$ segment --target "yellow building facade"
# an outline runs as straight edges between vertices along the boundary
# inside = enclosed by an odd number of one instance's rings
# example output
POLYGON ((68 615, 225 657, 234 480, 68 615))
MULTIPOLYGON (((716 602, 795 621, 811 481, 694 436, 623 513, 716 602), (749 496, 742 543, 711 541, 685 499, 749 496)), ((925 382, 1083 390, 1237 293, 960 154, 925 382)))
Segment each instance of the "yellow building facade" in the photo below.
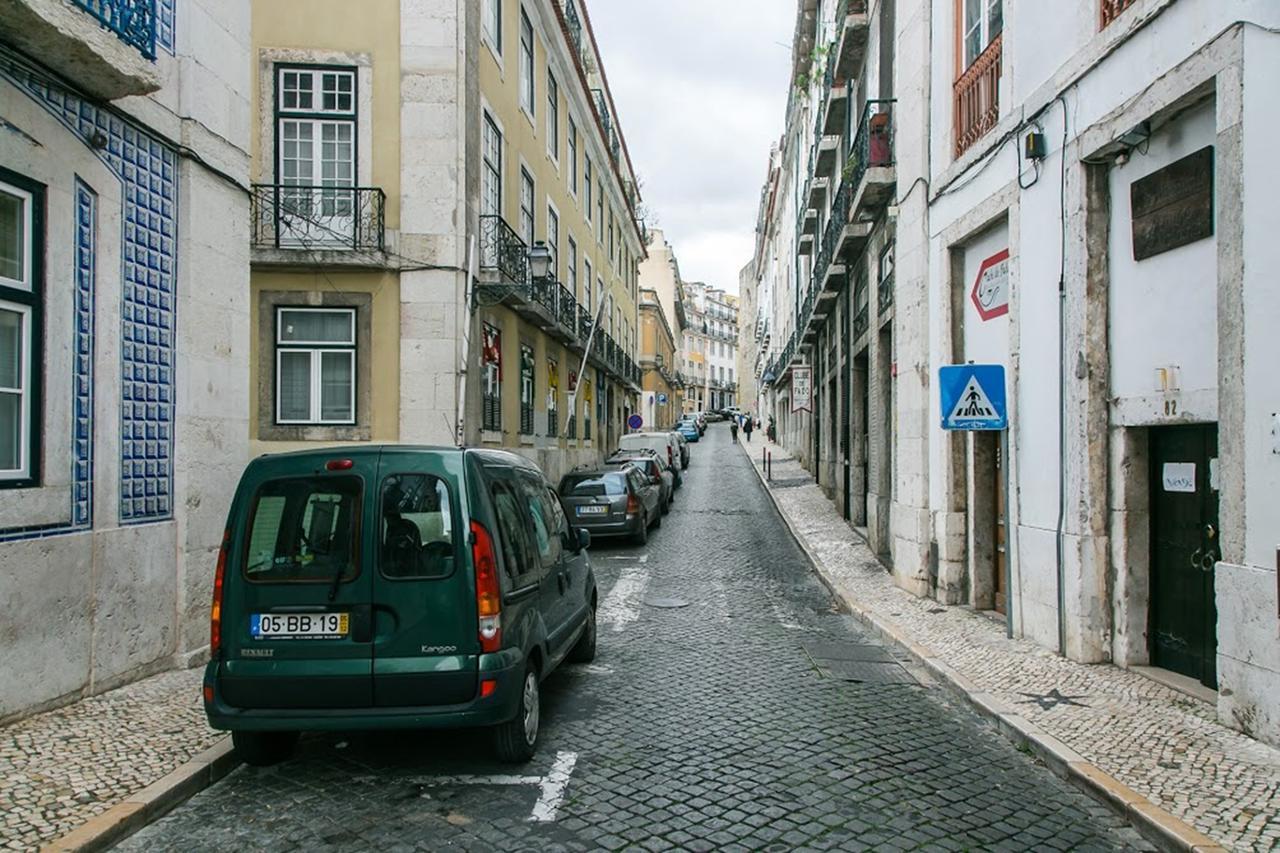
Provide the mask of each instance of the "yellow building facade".
POLYGON ((643 388, 642 411, 646 428, 663 429, 672 428, 683 412, 683 388, 678 376, 678 363, 679 353, 676 343, 676 334, 666 316, 657 291, 641 289, 639 311, 641 336, 639 360, 643 375, 642 384, 643 388))
POLYGON ((428 0, 414 5, 392 0, 275 0, 253 4, 252 237, 251 443, 256 452, 273 452, 328 442, 398 442, 502 446, 535 458, 552 477, 613 447, 639 402, 637 265, 645 250, 635 218, 636 183, 585 9, 574 0, 428 0))

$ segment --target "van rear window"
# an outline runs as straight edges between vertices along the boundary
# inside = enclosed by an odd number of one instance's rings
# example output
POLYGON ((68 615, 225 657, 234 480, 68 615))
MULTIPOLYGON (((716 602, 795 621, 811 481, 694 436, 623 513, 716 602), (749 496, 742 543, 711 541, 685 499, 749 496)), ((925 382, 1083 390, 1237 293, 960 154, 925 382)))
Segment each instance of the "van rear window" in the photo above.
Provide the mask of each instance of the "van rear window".
POLYGON ((339 574, 344 582, 357 575, 356 545, 360 511, 361 479, 354 477, 314 477, 273 480, 263 485, 254 499, 243 573, 248 580, 259 582, 332 582, 339 574))
POLYGON ((628 494, 625 475, 614 472, 602 474, 568 475, 561 481, 560 494, 564 497, 620 497, 628 494))

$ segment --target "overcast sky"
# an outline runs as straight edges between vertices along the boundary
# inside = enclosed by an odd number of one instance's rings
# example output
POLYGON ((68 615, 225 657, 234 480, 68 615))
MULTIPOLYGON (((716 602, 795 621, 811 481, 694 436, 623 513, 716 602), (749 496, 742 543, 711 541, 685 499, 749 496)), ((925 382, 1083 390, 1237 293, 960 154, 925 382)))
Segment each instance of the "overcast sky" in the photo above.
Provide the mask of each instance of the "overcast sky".
POLYGON ((587 0, 590 17, 634 168, 642 179, 644 200, 677 253, 682 277, 737 292, 738 271, 750 260, 759 195, 767 170, 770 145, 781 135, 789 81, 788 68, 796 8, 793 0, 587 0))

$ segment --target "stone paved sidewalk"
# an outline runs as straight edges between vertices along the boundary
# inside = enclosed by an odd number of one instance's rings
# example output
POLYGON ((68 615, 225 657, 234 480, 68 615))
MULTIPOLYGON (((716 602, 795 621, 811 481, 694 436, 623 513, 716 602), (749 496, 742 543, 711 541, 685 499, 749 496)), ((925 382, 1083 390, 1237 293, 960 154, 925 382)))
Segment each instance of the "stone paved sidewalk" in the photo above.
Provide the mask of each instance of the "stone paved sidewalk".
POLYGON ((0 728, 0 849, 29 850, 59 837, 180 766, 224 736, 207 727, 200 699, 201 669, 164 673, 0 728))
MULTIPOLYGON (((918 598, 898 588, 858 534, 850 528, 805 470, 781 447, 773 445, 771 492, 793 529, 816 558, 828 580, 865 611, 894 624, 977 687, 1008 706, 1116 779, 1227 847, 1244 850, 1280 850, 1280 752, 1218 723, 1212 706, 1114 665, 1078 665, 1028 641, 1006 638, 1004 625, 964 607, 942 607, 936 601, 918 598), (1036 701, 1054 691, 1073 700, 1070 704, 1036 701)), ((751 451, 755 465, 759 465, 758 449, 751 451)))

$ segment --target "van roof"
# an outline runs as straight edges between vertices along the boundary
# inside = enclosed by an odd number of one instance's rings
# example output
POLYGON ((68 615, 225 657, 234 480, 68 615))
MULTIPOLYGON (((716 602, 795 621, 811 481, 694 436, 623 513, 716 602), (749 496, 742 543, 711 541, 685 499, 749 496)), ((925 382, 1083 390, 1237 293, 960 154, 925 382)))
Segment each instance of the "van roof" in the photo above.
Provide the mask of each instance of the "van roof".
POLYGON ((465 454, 478 456, 486 461, 499 462, 537 469, 537 465, 525 457, 502 449, 429 445, 394 444, 369 444, 325 446, 285 452, 261 454, 254 460, 269 460, 273 461, 288 460, 329 459, 345 457, 363 458, 388 453, 420 452, 447 455, 465 454))

